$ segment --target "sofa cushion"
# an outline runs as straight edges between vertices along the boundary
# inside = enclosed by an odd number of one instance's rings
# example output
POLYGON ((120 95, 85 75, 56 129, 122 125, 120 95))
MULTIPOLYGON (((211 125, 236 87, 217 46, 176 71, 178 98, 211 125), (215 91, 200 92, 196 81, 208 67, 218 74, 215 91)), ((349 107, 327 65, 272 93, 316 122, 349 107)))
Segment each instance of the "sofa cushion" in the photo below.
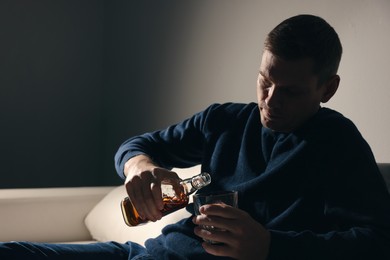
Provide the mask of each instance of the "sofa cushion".
MULTIPOLYGON (((155 222, 149 222, 140 226, 130 227, 125 224, 121 212, 120 203, 123 198, 127 196, 125 187, 122 185, 115 188, 109 193, 90 211, 85 220, 85 224, 93 239, 100 241, 116 241, 122 243, 129 241, 135 242, 143 245, 148 238, 156 237, 161 233, 161 229, 165 226, 191 216, 185 209, 181 209, 166 216, 160 220, 155 222)), ((200 173, 200 166, 195 166, 195 167, 184 169, 173 169, 182 179, 187 178, 200 173)))

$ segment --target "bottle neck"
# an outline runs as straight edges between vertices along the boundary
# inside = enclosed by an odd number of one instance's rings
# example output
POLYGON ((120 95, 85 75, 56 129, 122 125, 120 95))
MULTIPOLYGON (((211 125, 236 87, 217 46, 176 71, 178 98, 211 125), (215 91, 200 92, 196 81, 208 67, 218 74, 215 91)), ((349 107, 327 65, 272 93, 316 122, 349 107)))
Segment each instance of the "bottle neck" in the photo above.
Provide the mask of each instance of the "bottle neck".
POLYGON ((198 175, 194 176, 191 178, 186 179, 182 180, 180 184, 182 185, 184 189, 184 193, 187 195, 189 195, 202 188, 210 184, 211 182, 211 177, 208 173, 204 172, 203 172, 198 175))

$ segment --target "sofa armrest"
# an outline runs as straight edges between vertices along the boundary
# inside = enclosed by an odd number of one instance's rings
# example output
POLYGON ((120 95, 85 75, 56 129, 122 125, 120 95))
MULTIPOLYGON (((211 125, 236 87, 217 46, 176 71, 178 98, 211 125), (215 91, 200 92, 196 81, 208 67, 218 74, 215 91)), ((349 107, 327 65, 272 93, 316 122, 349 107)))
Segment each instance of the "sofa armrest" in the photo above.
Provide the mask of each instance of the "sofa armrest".
POLYGON ((114 187, 77 187, 73 188, 49 188, 27 189, 4 189, 0 190, 0 241, 24 241, 47 242, 58 242, 77 241, 92 240, 91 236, 84 224, 84 220, 88 212, 114 187))

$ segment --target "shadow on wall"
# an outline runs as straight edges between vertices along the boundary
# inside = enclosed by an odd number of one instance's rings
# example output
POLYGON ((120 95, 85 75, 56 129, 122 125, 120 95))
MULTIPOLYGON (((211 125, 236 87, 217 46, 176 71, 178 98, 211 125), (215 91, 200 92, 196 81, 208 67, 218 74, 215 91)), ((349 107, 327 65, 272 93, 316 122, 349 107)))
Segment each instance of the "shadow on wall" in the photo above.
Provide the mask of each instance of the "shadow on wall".
POLYGON ((175 121, 169 117, 171 106, 167 101, 171 95, 170 85, 163 84, 162 62, 167 59, 165 49, 172 43, 165 39, 170 35, 170 22, 174 19, 175 9, 165 4, 152 5, 115 1, 43 1, 35 2, 23 1, 1 1, 0 6, 0 23, 4 25, 0 50, 2 59, 0 84, 1 148, 0 188, 115 185, 122 182, 114 171, 114 155, 121 142, 133 135, 165 126, 175 121), (168 118, 162 118, 160 114, 166 114, 168 118), (168 113, 161 113, 165 108, 168 113))

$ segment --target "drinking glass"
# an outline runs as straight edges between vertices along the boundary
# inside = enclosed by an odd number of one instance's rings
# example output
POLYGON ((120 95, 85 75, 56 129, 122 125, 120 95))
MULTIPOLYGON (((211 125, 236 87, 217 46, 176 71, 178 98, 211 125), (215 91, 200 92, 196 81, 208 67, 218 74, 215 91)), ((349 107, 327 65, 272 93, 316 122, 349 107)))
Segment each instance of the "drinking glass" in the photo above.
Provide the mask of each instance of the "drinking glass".
MULTIPOLYGON (((218 192, 204 193, 198 193, 193 196, 194 210, 194 211, 196 215, 200 215, 199 209, 202 205, 211 204, 221 204, 221 203, 232 206, 233 207, 237 207, 238 201, 238 192, 236 191, 216 191, 218 192)), ((203 225, 201 226, 203 229, 210 230, 216 230, 215 226, 210 226, 203 225)), ((218 242, 203 239, 207 242, 214 244, 218 244, 218 242)))

